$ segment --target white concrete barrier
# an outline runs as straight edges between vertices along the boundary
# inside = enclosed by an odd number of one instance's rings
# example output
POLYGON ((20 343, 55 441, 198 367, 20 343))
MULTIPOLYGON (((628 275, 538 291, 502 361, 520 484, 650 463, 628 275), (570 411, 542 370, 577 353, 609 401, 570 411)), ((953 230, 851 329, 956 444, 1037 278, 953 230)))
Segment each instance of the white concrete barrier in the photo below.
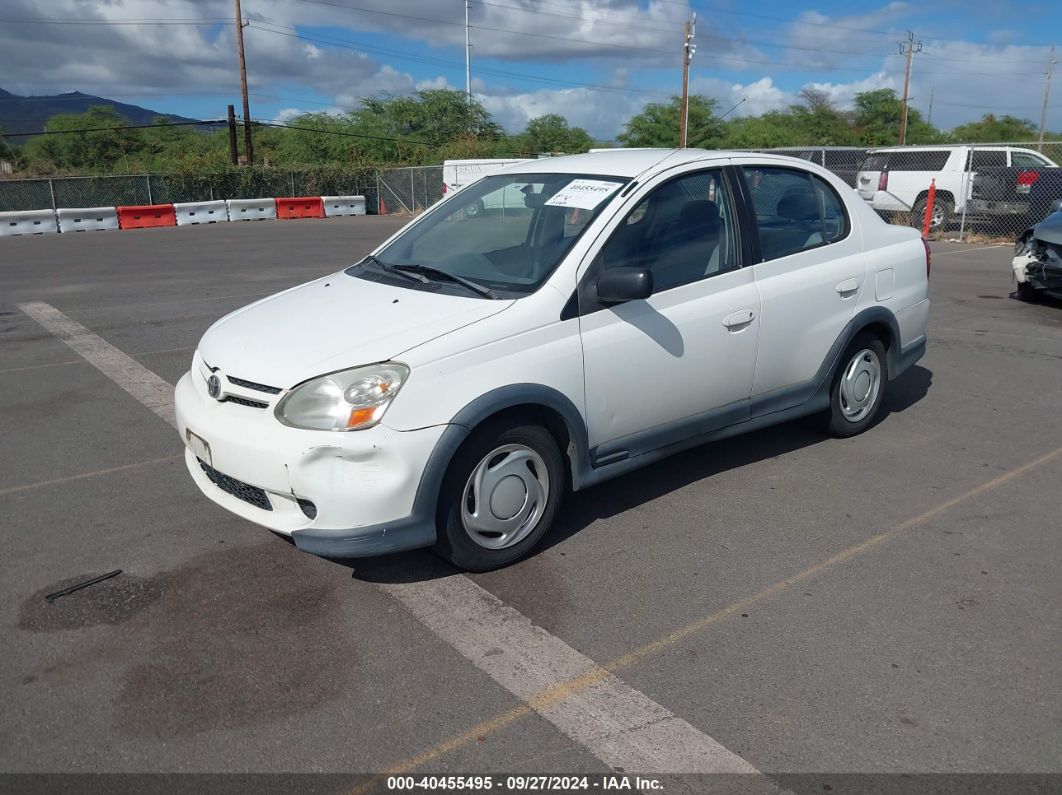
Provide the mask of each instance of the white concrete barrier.
POLYGON ((366 215, 366 198, 361 195, 352 195, 350 196, 322 196, 326 217, 361 215, 366 215))
POLYGON ((178 226, 214 223, 219 222, 229 222, 227 204, 223 199, 214 201, 173 203, 176 217, 176 222, 178 226))
POLYGON ((58 231, 54 210, 41 210, 0 212, 0 236, 29 235, 38 234, 57 233, 58 231))
POLYGON ((56 211, 60 231, 64 233, 70 232, 115 229, 119 228, 117 210, 113 207, 93 207, 89 208, 60 208, 56 211))
POLYGON ((230 221, 276 219, 276 205, 274 199, 270 198, 260 199, 240 199, 227 201, 228 216, 230 221))

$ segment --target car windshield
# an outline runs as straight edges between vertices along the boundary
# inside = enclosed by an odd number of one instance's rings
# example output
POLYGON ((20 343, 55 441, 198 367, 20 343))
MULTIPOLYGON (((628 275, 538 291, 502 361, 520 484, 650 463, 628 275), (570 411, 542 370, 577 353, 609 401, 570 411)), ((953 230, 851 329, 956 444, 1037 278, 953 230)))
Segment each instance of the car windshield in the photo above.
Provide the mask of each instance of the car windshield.
MULTIPOLYGON (((467 187, 433 209, 369 260, 372 272, 387 271, 398 277, 414 274, 415 278, 401 278, 402 285, 416 289, 444 289, 457 292, 475 292, 461 280, 486 288, 482 297, 511 297, 533 292, 547 279, 584 230, 616 193, 628 182, 628 178, 597 175, 540 173, 489 176, 467 187)), ((373 278, 367 269, 355 266, 348 274, 373 278)))

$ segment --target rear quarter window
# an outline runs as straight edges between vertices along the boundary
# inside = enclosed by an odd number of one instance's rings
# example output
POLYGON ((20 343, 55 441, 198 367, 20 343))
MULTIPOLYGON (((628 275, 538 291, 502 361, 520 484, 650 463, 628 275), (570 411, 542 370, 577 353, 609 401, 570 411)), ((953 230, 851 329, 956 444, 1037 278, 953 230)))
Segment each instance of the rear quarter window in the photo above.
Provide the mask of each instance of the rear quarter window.
POLYGON ((921 151, 899 151, 887 153, 887 171, 943 171, 951 153, 947 150, 923 150, 921 151))

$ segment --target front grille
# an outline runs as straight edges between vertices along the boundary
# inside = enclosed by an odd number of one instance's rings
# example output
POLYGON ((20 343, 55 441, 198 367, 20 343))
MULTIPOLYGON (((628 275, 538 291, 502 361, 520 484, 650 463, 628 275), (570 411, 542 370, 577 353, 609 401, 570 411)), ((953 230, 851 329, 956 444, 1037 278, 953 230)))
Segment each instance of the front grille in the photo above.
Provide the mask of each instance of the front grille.
POLYGON ((232 402, 241 405, 254 408, 265 408, 269 405, 264 402, 228 395, 220 402, 232 402))
POLYGON ((229 494, 247 503, 264 510, 272 510, 272 507, 264 490, 245 483, 218 471, 201 460, 197 459, 200 466, 209 479, 219 488, 229 494))
POLYGON ((263 392, 270 394, 279 394, 282 390, 278 388, 230 376, 227 376, 227 380, 231 383, 245 388, 263 392))
POLYGON ((302 498, 297 498, 297 502, 304 515, 311 519, 315 519, 317 515, 317 507, 312 501, 302 498))

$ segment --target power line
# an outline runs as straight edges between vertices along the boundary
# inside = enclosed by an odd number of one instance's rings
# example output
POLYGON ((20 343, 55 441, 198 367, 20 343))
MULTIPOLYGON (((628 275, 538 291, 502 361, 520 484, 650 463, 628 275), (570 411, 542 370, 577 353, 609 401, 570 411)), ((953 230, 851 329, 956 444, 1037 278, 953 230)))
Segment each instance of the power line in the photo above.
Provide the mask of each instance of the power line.
MULTIPOLYGON (((789 62, 747 58, 729 53, 716 53, 718 61, 727 61, 764 66, 778 66, 796 71, 807 72, 820 72, 825 71, 855 73, 874 72, 882 71, 879 65, 843 66, 810 66, 805 63, 793 63, 789 62)), ((668 50, 620 44, 605 48, 600 41, 557 36, 474 24, 469 26, 476 29, 522 36, 550 39, 593 46, 599 49, 613 50, 617 52, 644 51, 656 54, 671 54, 668 50)), ((347 5, 326 0, 301 0, 301 2, 332 7, 347 10, 453 26, 463 26, 463 22, 347 5)), ((938 72, 931 74, 948 75, 1000 76, 1030 76, 1035 73, 965 72, 938 72)))
MULTIPOLYGON (((465 69, 463 63, 442 59, 411 55, 397 51, 357 43, 292 32, 292 29, 278 30, 261 26, 260 22, 251 24, 252 28, 274 34, 334 46, 359 52, 378 52, 414 62, 425 63, 454 71, 465 69)), ((546 83, 576 88, 586 88, 591 90, 618 93, 671 97, 670 92, 647 89, 639 89, 579 82, 481 66, 476 68, 478 73, 546 83)), ((276 27, 283 27, 272 23, 267 23, 276 27)))
POLYGON ((108 131, 119 131, 175 127, 198 126, 207 126, 225 124, 226 120, 202 120, 198 121, 160 123, 141 125, 127 125, 115 127, 104 127, 84 128, 68 130, 46 130, 34 132, 2 133, 0 137, 12 137, 69 134, 108 131))
POLYGON ((76 25, 123 26, 149 26, 156 25, 160 26, 175 25, 200 26, 213 26, 233 21, 233 18, 217 17, 219 18, 194 18, 105 20, 83 19, 69 18, 63 19, 21 18, 1 18, 0 22, 14 24, 76 25))

